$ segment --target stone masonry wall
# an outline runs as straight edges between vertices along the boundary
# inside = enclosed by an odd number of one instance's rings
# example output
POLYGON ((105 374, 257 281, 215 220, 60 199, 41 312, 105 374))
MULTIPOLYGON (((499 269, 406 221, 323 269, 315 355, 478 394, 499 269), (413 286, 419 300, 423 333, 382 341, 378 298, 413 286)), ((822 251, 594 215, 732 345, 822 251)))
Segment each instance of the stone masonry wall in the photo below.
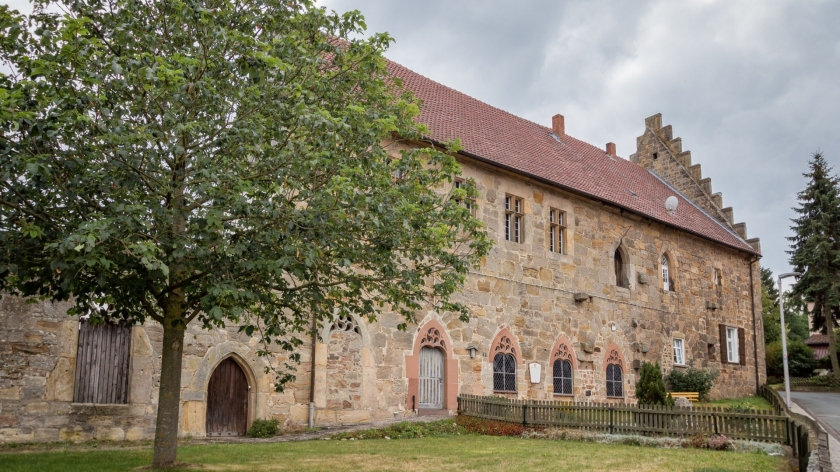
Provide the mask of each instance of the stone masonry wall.
MULTIPOLYGON (((322 328, 313 359, 309 342, 303 344, 296 378, 281 394, 273 389, 273 377, 264 371, 268 361, 279 367, 286 359, 279 351, 267 359, 256 356, 258 341, 238 332, 238 326, 209 330, 190 324, 186 337, 182 387, 181 435, 205 436, 206 385, 216 365, 230 355, 243 367, 251 387, 249 419, 273 417, 288 425, 306 424, 311 393, 314 397, 316 425, 364 422, 411 415, 414 399, 410 378, 416 378, 416 353, 431 321, 443 330, 439 345, 457 376, 444 382, 459 393, 493 395, 492 347, 503 333, 511 339, 517 363, 517 393, 504 395, 519 398, 633 402, 637 372, 633 361, 660 361, 665 372, 686 367, 673 365, 673 337, 685 339, 686 360, 698 367, 720 371, 711 396, 735 397, 753 394, 765 379, 758 268, 749 255, 596 202, 535 183, 464 158, 464 175, 474 179, 480 193, 476 210, 496 244, 456 297, 470 307, 471 319, 465 324, 452 314, 422 310, 406 332, 396 329, 401 320, 393 313, 382 313, 374 324, 354 317, 353 324, 322 328), (561 343, 571 352, 574 369, 573 397, 555 397, 552 391, 551 358, 561 343), (745 329, 745 364, 720 363, 719 323, 745 329), (507 193, 524 199, 524 241, 520 244, 504 240, 504 197, 507 193), (566 212, 566 253, 551 253, 547 248, 549 208, 566 212), (624 372, 624 398, 606 399, 605 360, 615 349, 624 372), (612 256, 619 246, 627 260, 630 288, 616 287, 612 256), (659 263, 663 254, 668 255, 674 291, 663 291, 659 263), (527 373, 530 362, 542 365, 539 381, 532 384, 527 373), (575 301, 575 293, 586 293, 585 300, 575 301), (474 359, 466 349, 471 346, 478 350, 474 359), (310 392, 313 362, 315 390, 310 392)), ((102 439, 147 439, 153 436, 158 390, 162 330, 154 323, 132 328, 128 405, 93 405, 72 403, 78 323, 66 315, 67 304, 31 304, 7 295, 0 300, 0 442, 102 439)))

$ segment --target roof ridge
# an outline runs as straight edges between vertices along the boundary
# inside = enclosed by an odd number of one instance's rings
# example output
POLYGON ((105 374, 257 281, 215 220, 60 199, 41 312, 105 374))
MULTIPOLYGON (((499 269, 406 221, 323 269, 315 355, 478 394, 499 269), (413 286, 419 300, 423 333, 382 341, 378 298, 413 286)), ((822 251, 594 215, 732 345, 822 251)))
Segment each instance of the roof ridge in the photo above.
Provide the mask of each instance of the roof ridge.
MULTIPOLYGON (((515 114, 467 94, 466 93, 430 78, 390 59, 385 59, 388 63, 401 68, 441 87, 456 93, 467 99, 474 101, 511 117, 527 124, 536 126, 542 129, 548 133, 554 133, 552 128, 515 114)), ((592 147, 606 153, 606 151, 593 144, 565 133, 564 137, 570 138, 581 143, 592 147)), ((613 157, 621 158, 622 160, 633 163, 628 159, 617 155, 613 157)))
POLYGON ((687 202, 686 209, 675 216, 669 215, 662 203, 668 195, 673 195, 675 190, 658 176, 652 174, 643 166, 627 158, 609 154, 605 147, 599 147, 570 135, 553 136, 553 129, 489 104, 413 71, 398 63, 386 59, 390 73, 401 79, 403 89, 410 91, 423 103, 416 121, 427 126, 431 140, 441 143, 459 137, 463 146, 461 153, 500 167, 543 181, 547 184, 613 205, 662 223, 744 252, 759 254, 752 246, 682 194, 677 194, 687 202))

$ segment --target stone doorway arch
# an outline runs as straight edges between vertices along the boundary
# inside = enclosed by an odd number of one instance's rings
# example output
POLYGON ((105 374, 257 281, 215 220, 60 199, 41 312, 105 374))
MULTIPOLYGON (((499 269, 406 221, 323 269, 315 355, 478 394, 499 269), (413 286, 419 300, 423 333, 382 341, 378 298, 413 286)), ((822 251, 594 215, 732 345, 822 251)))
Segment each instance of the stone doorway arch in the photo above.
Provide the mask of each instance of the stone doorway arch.
POLYGON ((235 341, 225 341, 210 348, 204 355, 197 367, 188 386, 182 390, 182 400, 181 435, 191 435, 195 437, 207 437, 206 424, 208 389, 211 376, 219 365, 227 359, 231 359, 242 371, 249 387, 248 392, 247 425, 250 426, 255 418, 269 418, 268 400, 271 390, 271 378, 265 372, 265 368, 268 364, 264 358, 259 357, 255 351, 245 344, 235 341))
MULTIPOLYGON (((355 314, 351 313, 343 316, 337 316, 323 328, 315 347, 315 372, 314 407, 321 409, 328 409, 328 377, 329 349, 330 337, 333 332, 352 333, 358 334, 361 339, 361 385, 359 386, 360 400, 357 406, 362 410, 370 410, 376 407, 376 375, 370 336, 366 326, 360 317, 355 314)), ((359 419, 354 416, 346 416, 346 422, 358 422, 350 419, 359 419)), ((335 418, 338 422, 343 422, 338 414, 335 418)), ((334 418, 329 415, 324 415, 324 418, 334 418)))
MULTIPOLYGON (((430 320, 419 330, 414 344, 414 348, 411 355, 405 357, 406 375, 408 379, 408 386, 406 402, 406 409, 419 409, 424 407, 420 405, 421 357, 424 349, 438 350, 442 355, 442 380, 442 410, 457 410, 458 374, 458 367, 457 360, 453 358, 452 344, 443 326, 436 320, 430 320)), ((432 372, 425 372, 424 375, 428 376, 432 372)), ((426 352, 431 355, 431 350, 426 352)))

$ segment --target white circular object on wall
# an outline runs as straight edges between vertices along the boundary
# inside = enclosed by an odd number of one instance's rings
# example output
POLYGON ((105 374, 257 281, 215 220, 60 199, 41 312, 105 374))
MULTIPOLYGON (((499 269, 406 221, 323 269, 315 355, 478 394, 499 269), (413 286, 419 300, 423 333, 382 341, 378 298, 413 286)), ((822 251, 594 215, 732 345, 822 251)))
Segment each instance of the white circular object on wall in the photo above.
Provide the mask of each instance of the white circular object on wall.
POLYGON ((671 196, 666 199, 665 204, 666 209, 673 215, 677 209, 679 201, 678 200, 676 196, 671 196))

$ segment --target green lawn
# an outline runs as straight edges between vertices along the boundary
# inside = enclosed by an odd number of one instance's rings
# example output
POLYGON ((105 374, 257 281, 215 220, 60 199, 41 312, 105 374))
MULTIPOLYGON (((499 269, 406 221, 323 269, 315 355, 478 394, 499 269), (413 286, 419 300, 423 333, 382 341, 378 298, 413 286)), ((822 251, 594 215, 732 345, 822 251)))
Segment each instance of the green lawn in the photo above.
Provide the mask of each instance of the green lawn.
POLYGON ((772 405, 767 400, 761 396, 756 395, 752 397, 728 399, 719 399, 704 403, 696 403, 695 406, 712 407, 734 407, 732 406, 744 407, 752 409, 772 409, 772 405))
MULTIPOLYGON (((473 435, 396 440, 385 439, 347 441, 323 440, 287 443, 192 445, 179 448, 179 461, 192 465, 177 470, 228 471, 354 471, 481 471, 485 470, 522 471, 562 470, 577 471, 695 471, 711 472, 734 471, 786 471, 786 459, 766 455, 687 449, 665 449, 568 441, 556 441, 473 435)), ((0 454, 0 468, 5 472, 30 471, 125 471, 147 466, 151 459, 151 449, 74 452, 47 452, 0 454)))

